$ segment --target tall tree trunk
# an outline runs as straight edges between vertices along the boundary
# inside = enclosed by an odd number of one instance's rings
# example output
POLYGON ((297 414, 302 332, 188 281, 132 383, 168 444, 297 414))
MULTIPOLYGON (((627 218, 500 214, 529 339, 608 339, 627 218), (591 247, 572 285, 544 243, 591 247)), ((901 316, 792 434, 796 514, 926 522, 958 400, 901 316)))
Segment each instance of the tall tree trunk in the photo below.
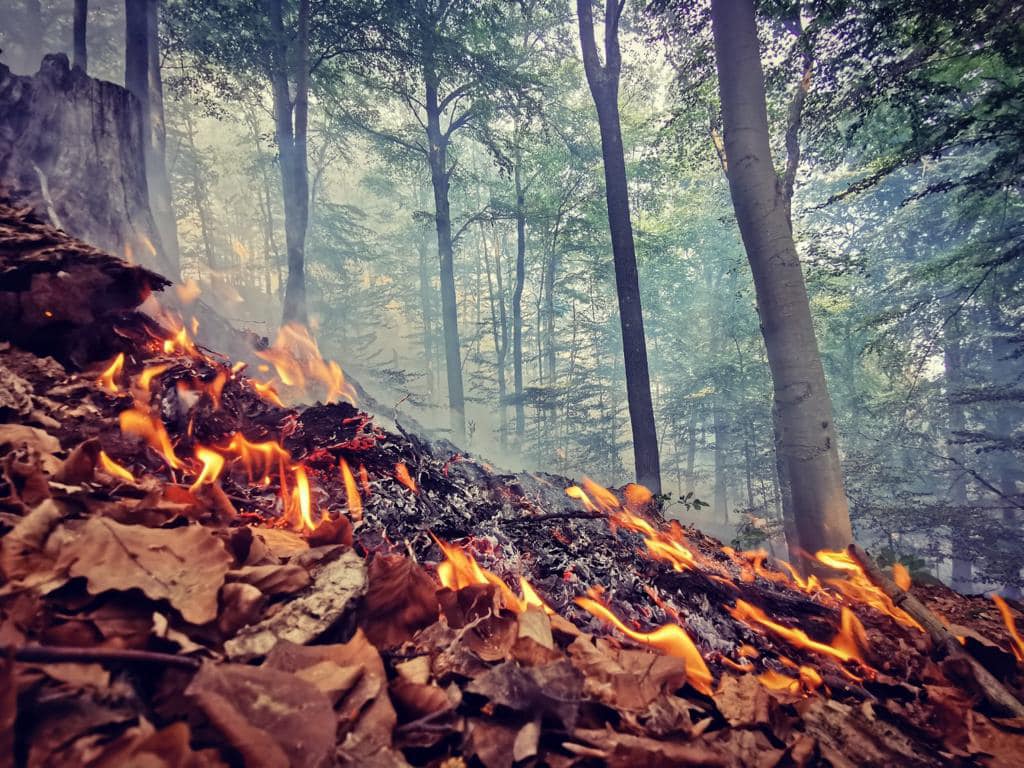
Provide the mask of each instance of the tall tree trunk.
POLYGON ((501 247, 495 248, 495 265, 493 278, 486 245, 486 237, 481 226, 481 241, 483 254, 486 264, 491 313, 492 334, 496 357, 497 383, 498 381, 500 444, 503 448, 507 446, 508 439, 507 398, 507 384, 506 367, 509 337, 501 259, 501 247), (495 291, 495 281, 498 287, 495 291))
POLYGON ((605 64, 600 63, 594 35, 592 0, 577 0, 579 26, 585 71, 597 112, 601 138, 609 224, 614 261, 626 376, 627 399, 632 431, 636 480, 657 494, 661 493, 660 462, 649 376, 647 353, 633 235, 630 217, 627 181, 618 105, 618 91, 621 60, 618 39, 618 26, 621 7, 616 0, 606 0, 605 19, 605 64))
POLYGON ((300 0, 299 5, 297 42, 298 54, 295 74, 295 99, 291 98, 289 80, 288 46, 283 23, 282 0, 265 0, 272 35, 271 78, 274 105, 275 135, 278 148, 285 219, 285 231, 288 269, 283 304, 282 322, 308 323, 305 275, 305 241, 309 218, 309 182, 307 152, 308 94, 308 50, 309 0, 300 0))
POLYGON ((526 227, 525 193, 522 182, 521 167, 521 155, 518 151, 514 171, 514 178, 516 199, 515 208, 517 238, 516 245, 515 278, 512 300, 512 320, 513 366, 515 405, 515 430, 520 449, 525 429, 525 406, 523 400, 523 361, 522 338, 522 298, 525 279, 526 227))
POLYGON ((725 419, 722 406, 720 393, 716 392, 713 408, 713 432, 715 444, 713 453, 714 467, 714 506, 713 511, 716 517, 725 524, 729 524, 728 507, 728 488, 726 470, 726 453, 727 443, 725 419))
POLYGON ((146 149, 146 168, 150 204, 167 262, 174 265, 175 273, 171 278, 178 277, 180 261, 176 219, 166 162, 166 136, 159 39, 159 0, 147 0, 146 10, 147 66, 147 102, 149 134, 146 149))
POLYGON ((735 212, 753 275, 761 325, 774 385, 774 414, 780 463, 791 498, 796 532, 786 532, 791 555, 796 559, 802 552, 844 548, 853 538, 839 459, 831 403, 817 346, 804 279, 792 235, 786 186, 776 172, 771 159, 764 80, 759 50, 753 0, 712 0, 712 18, 724 127, 727 171, 735 212))
POLYGON ((125 0, 125 88, 133 94, 140 105, 143 138, 149 138, 150 134, 149 89, 149 51, 148 0, 125 0))
POLYGON ((88 0, 74 0, 73 21, 73 65, 78 67, 87 72, 87 38, 88 0))
POLYGON ((465 419, 465 406, 458 325, 458 309, 455 285, 454 260, 449 197, 450 171, 447 160, 448 138, 440 129, 440 111, 438 95, 438 77, 427 63, 424 68, 427 122, 428 156, 435 207, 435 220, 438 248, 442 318, 451 427, 456 440, 463 440, 466 434, 465 419))
POLYGON ((958 519, 968 512, 966 453, 958 437, 966 428, 964 405, 957 398, 964 386, 963 365, 959 335, 955 320, 947 326, 944 341, 944 362, 945 372, 949 457, 952 461, 952 481, 950 487, 950 501, 955 508, 953 521, 951 525, 952 588, 961 592, 969 590, 972 580, 972 560, 965 542, 966 526, 958 519))
POLYGON ((434 307, 432 294, 431 275, 428 258, 428 244, 425 234, 417 234, 417 250, 419 274, 419 292, 422 323, 422 336, 428 399, 430 403, 434 403, 435 395, 433 331, 434 321, 434 307))

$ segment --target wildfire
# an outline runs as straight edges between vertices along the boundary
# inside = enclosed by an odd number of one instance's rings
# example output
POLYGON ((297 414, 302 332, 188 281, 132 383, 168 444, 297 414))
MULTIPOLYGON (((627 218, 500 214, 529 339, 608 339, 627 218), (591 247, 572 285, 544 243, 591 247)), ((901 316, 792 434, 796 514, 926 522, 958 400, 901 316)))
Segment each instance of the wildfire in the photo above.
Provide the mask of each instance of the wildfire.
POLYGON ((305 326, 295 323, 289 323, 281 326, 272 348, 256 353, 272 365, 278 377, 283 384, 305 393, 309 384, 315 381, 325 388, 324 400, 328 403, 342 397, 354 404, 356 400, 354 389, 345 379, 342 369, 336 362, 324 360, 315 340, 305 326))
POLYGON ((702 693, 710 695, 711 689, 712 675, 698 649, 684 629, 677 624, 666 624, 651 632, 639 632, 628 627, 605 605, 592 597, 577 597, 575 602, 596 617, 612 625, 621 632, 637 642, 660 650, 665 654, 685 660, 688 681, 694 688, 702 693))
POLYGON ((99 460, 102 467, 111 476, 125 480, 129 482, 134 482, 135 478, 130 471, 110 458, 102 449, 99 453, 99 460))
POLYGON ((433 537, 445 556, 445 560, 440 563, 437 569, 438 577, 444 587, 454 590, 458 590, 476 584, 484 585, 491 584, 496 587, 505 607, 517 613, 522 613, 532 606, 544 610, 549 613, 553 612, 525 579, 520 578, 520 586, 524 597, 517 596, 509 586, 497 575, 480 566, 472 554, 452 544, 433 537))
POLYGON ((737 600, 735 607, 727 609, 734 618, 756 628, 761 628, 785 640, 795 647, 806 649, 842 662, 856 661, 864 663, 857 644, 867 637, 863 627, 850 610, 844 608, 842 629, 831 645, 817 641, 809 637, 803 630, 782 625, 772 619, 761 609, 743 600, 737 600))
POLYGON ((362 502, 355 479, 348 464, 344 458, 341 458, 339 464, 340 469, 346 494, 346 500, 349 512, 354 521, 362 519, 362 502))
POLYGON ((1018 662, 1024 662, 1024 641, 1018 631, 1011 611, 1005 600, 997 594, 993 594, 992 598, 1000 612, 1012 641, 1011 649, 1015 657, 1018 662))
POLYGON ((109 367, 100 374, 96 382, 103 388, 115 394, 119 389, 119 386, 116 381, 117 378, 123 370, 125 361, 125 356, 122 351, 116 357, 109 367))
POLYGON ((294 494, 294 504, 293 508, 297 508, 300 522, 306 529, 313 530, 316 526, 312 518, 312 507, 310 487, 305 467, 297 464, 294 469, 294 476, 296 483, 294 494))
POLYGON ((817 560, 828 567, 844 572, 845 578, 839 579, 826 579, 827 583, 852 601, 866 604, 891 617, 903 626, 924 631, 918 622, 894 604, 891 598, 871 582, 858 562, 844 551, 819 551, 816 556, 817 560))
POLYGON ((414 493, 418 492, 417 484, 411 476, 407 467, 403 462, 397 462, 395 469, 395 474, 396 480, 409 490, 414 493))
POLYGON ((195 454, 197 459, 202 463, 202 470, 191 487, 192 492, 196 490, 202 485, 214 483, 219 477, 223 469, 225 462, 224 456, 208 448, 200 446, 196 450, 195 454))
POLYGON ((122 433, 135 435, 144 439, 153 449, 159 453, 171 469, 182 469, 183 465, 175 454, 173 445, 161 419, 137 403, 133 408, 121 412, 119 420, 122 433))

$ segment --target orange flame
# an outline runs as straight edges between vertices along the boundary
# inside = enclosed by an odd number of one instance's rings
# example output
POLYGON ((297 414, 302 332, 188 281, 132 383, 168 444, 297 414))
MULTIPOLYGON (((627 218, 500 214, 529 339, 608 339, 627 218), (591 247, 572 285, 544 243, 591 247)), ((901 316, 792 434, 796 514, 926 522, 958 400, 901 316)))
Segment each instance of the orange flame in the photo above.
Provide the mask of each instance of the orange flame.
POLYGON ((280 407, 284 408, 285 406, 272 382, 261 382, 254 379, 250 379, 253 387, 260 396, 280 407))
POLYGON ((894 604, 891 598, 869 580, 860 564, 845 551, 819 551, 815 557, 818 561, 831 568, 845 572, 845 579, 826 579, 827 583, 850 600, 866 604, 891 617, 900 624, 906 627, 924 631, 918 622, 894 604))
POLYGON ((219 477, 223 469, 225 462, 224 457, 215 451, 201 446, 196 448, 195 454, 197 459, 203 464, 202 470, 195 481, 189 489, 195 491, 204 484, 213 484, 219 477))
POLYGON ((710 696, 712 677, 710 671, 692 640, 683 628, 677 624, 666 624, 651 632, 645 633, 636 631, 628 627, 603 603, 588 597, 577 597, 575 602, 593 615, 615 627, 621 632, 637 642, 659 650, 665 654, 685 660, 688 681, 697 690, 710 696))
POLYGON ((1011 639, 1012 643, 1011 649, 1015 657, 1018 662, 1024 662, 1024 641, 1018 631, 1010 607, 1000 595, 993 594, 992 598, 1000 612, 1011 639))
POLYGON ((130 471, 110 458, 102 449, 99 453, 99 458, 102 468, 109 474, 114 477, 122 479, 129 482, 134 482, 135 478, 130 471))
POLYGON ((539 596, 529 583, 521 577, 519 582, 523 597, 519 597, 498 575, 480 566, 472 554, 454 545, 433 537, 445 556, 445 560, 440 563, 437 569, 438 577, 444 587, 454 590, 458 590, 476 584, 484 585, 490 584, 496 587, 505 607, 517 613, 522 613, 532 606, 544 610, 550 614, 554 612, 539 596))
MULTIPOLYGON (((812 639, 802 630, 785 626, 771 619, 763 610, 743 600, 737 600, 735 608, 726 608, 734 618, 756 628, 760 627, 785 640, 796 647, 807 649, 841 662, 856 661, 863 662, 855 647, 851 649, 850 642, 845 640, 833 646, 812 639)), ((849 615, 855 620, 851 611, 849 615)))
POLYGON ((123 369, 125 361, 125 356, 122 351, 116 357, 109 367, 100 374, 97 380, 98 384, 104 389, 116 393, 119 389, 116 379, 123 369))
POLYGON ((598 511, 597 507, 593 504, 585 492, 579 487, 575 485, 565 489, 566 495, 581 502, 588 511, 594 512, 598 511))
POLYGON ((403 462, 397 462, 395 469, 395 477, 401 484, 414 493, 418 493, 418 489, 416 483, 411 476, 407 467, 403 462))
POLYGON ((161 364, 157 365, 149 366, 139 375, 138 381, 139 387, 147 393, 150 391, 152 380, 170 368, 171 364, 161 364))
POLYGON ((894 582, 902 589, 906 591, 911 588, 912 582, 910 574, 907 568, 901 563, 898 562, 893 564, 892 571, 894 582))
POLYGON ((346 500, 350 516, 355 520, 362 520, 362 502, 355 479, 345 459, 342 457, 339 464, 346 494, 346 500))
POLYGON ((121 412, 119 419, 122 432, 135 435, 144 439, 152 448, 158 452, 172 469, 182 469, 182 464, 175 454, 171 440, 162 421, 137 404, 134 408, 121 412))
POLYGON ((306 472, 305 467, 297 464, 294 468, 294 475, 296 483, 296 487, 294 491, 295 503, 297 507, 299 515, 299 520, 304 527, 309 530, 314 530, 316 526, 312 518, 312 507, 310 486, 306 472))
POLYGON ((345 379, 342 369, 336 362, 324 360, 314 339, 306 327, 297 323, 289 323, 282 326, 271 348, 256 353, 274 367, 278 377, 284 385, 304 392, 312 379, 325 387, 324 401, 330 402, 341 397, 355 404, 356 400, 354 389, 345 379))

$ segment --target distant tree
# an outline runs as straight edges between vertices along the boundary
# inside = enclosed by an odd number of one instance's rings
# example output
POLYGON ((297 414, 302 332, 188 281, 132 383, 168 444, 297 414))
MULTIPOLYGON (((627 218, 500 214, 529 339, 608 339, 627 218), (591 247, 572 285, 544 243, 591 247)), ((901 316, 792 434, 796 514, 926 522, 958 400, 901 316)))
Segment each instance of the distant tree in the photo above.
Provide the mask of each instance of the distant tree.
POLYGON ((88 17, 88 0, 74 0, 73 21, 73 65, 78 67, 87 72, 87 46, 86 37, 88 17))
POLYGON ((608 215, 615 269, 626 378, 626 384, 637 481, 657 493, 661 492, 659 448, 652 401, 643 316, 629 201, 629 195, 619 115, 618 97, 621 68, 621 56, 618 35, 624 1, 607 0, 604 17, 604 61, 602 65, 595 40, 593 9, 593 0, 576 0, 584 67, 598 116, 603 154, 608 215))

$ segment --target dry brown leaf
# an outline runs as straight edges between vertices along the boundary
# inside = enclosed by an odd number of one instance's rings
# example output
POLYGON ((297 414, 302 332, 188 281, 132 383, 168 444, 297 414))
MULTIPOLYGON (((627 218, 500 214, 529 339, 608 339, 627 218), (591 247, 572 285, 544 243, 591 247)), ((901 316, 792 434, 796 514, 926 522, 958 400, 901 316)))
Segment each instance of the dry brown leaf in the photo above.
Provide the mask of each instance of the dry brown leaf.
POLYGON ((57 482, 66 484, 75 485, 91 480, 94 476, 100 451, 100 443, 98 439, 92 438, 81 443, 73 449, 71 453, 55 474, 53 479, 57 482))
POLYGON ((531 639, 543 648, 548 649, 554 649, 554 642, 551 627, 551 622, 547 613, 543 609, 531 606, 518 615, 518 637, 531 639))
POLYGON ((193 751, 190 746, 191 734, 187 723, 177 722, 155 733, 152 728, 130 730, 106 749, 89 768, 227 768, 227 764, 221 761, 215 750, 193 751))
POLYGON ((434 581, 420 566, 411 559, 400 555, 377 555, 370 563, 368 575, 368 588, 363 604, 361 625, 371 642, 382 648, 397 646, 413 637, 415 632, 433 623, 438 616, 438 603, 434 581))
POLYGON ((245 566, 228 572, 226 578, 227 583, 237 582, 251 585, 267 596, 290 594, 300 591, 309 585, 312 581, 308 571, 297 565, 286 564, 280 565, 245 566))
POLYGON ((323 660, 311 666, 300 669, 295 672, 296 676, 311 683, 328 696, 333 706, 357 684, 364 673, 364 668, 360 666, 341 666, 330 660, 323 660))
POLYGON ((605 641, 594 642, 590 636, 580 636, 566 649, 575 667, 583 673, 584 689, 589 696, 620 710, 641 711, 650 705, 658 696, 681 687, 686 679, 685 661, 674 657, 632 649, 614 649, 605 641))
POLYGON ((0 424, 0 451, 6 450, 18 450, 24 448, 36 451, 42 454, 53 454, 61 450, 59 440, 43 430, 33 427, 17 424, 0 424))
POLYGON ((19 587, 36 587, 56 578, 58 583, 65 581, 57 576, 56 562, 60 552, 60 541, 65 537, 55 533, 63 517, 61 510, 51 499, 47 499, 26 515, 0 542, 0 568, 6 580, 18 583, 19 587))
POLYGON ((13 768, 14 762, 15 725, 17 717, 17 688, 14 672, 14 661, 0 656, 0 768, 13 768))
POLYGON ((513 754, 518 728, 497 722, 482 719, 470 718, 469 735, 465 748, 467 754, 476 756, 486 768, 511 768, 513 761, 513 754))
POLYGON ((465 634, 463 638, 464 645, 481 659, 488 662, 497 661, 506 659, 517 640, 518 632, 518 623, 515 616, 496 615, 485 617, 475 623, 465 634))
POLYGON ((365 561, 358 555, 349 549, 321 568, 314 578, 313 584, 302 594, 283 604, 281 609, 265 620, 245 628, 234 638, 225 643, 225 650, 230 658, 242 660, 267 655, 280 640, 302 645, 318 638, 343 616, 351 601, 360 596, 365 588, 365 561))
POLYGON ((401 678, 414 683, 424 684, 428 682, 430 678, 430 656, 422 655, 395 665, 395 670, 401 678))
POLYGON ((309 550, 310 546, 304 538, 295 532, 282 528, 261 528, 253 529, 254 534, 272 555, 280 560, 284 560, 309 550))
POLYGON ((634 768, 639 765, 648 768, 676 768, 680 766, 723 767, 745 765, 740 761, 733 761, 717 747, 702 743, 690 743, 655 739, 607 730, 589 729, 577 729, 573 734, 574 738, 599 749, 605 764, 611 768, 634 768))
POLYGON ((0 501, 10 508, 17 510, 34 507, 51 496, 48 476, 57 470, 60 464, 59 460, 49 454, 42 454, 33 450, 23 450, 9 453, 0 460, 0 486, 6 486, 9 494, 0 501))
POLYGON ((309 533, 307 540, 311 547, 327 545, 339 545, 351 547, 353 539, 353 531, 351 523, 346 516, 326 519, 322 521, 317 525, 316 529, 309 533))
POLYGON ((719 688, 711 695, 718 709, 728 722, 733 726, 756 725, 769 723, 774 705, 774 701, 763 686, 753 674, 744 675, 723 675, 719 688))
POLYGON ((990 768, 1019 768, 1024 758, 1024 718, 1008 719, 990 719, 975 711, 968 711, 967 716, 967 729, 969 736, 969 749, 976 756, 982 754, 987 756, 983 763, 990 768))
POLYGON ((512 756, 514 762, 520 762, 533 757, 537 754, 541 732, 541 724, 539 720, 533 720, 522 727, 517 734, 513 745, 512 756))
POLYGON ((411 682, 402 678, 397 678, 390 683, 390 691, 392 699, 402 722, 406 722, 452 710, 452 705, 444 690, 433 684, 424 684, 411 682))
POLYGON ((260 590, 250 584, 240 583, 225 583, 220 592, 220 600, 222 608, 217 620, 218 630, 226 637, 231 637, 243 627, 258 621, 266 603, 266 597, 260 590))
POLYGON ((216 618, 218 611, 218 595, 231 560, 221 541, 207 529, 196 525, 171 529, 154 529, 136 525, 124 525, 105 518, 89 518, 74 540, 63 548, 59 562, 71 576, 87 578, 89 592, 96 595, 109 590, 120 591, 138 589, 153 600, 166 599, 191 624, 204 624, 216 618))
POLYGON ((583 688, 583 681, 580 674, 566 658, 545 666, 525 668, 513 662, 506 662, 491 669, 471 682, 466 688, 467 692, 483 696, 495 704, 536 717, 548 715, 559 721, 568 731, 574 727, 583 688))
POLYGON ((314 686, 292 674, 271 668, 232 664, 205 663, 185 691, 185 695, 205 714, 212 724, 243 757, 246 766, 258 768, 317 768, 323 765, 334 748, 335 730, 335 715, 328 698, 314 686))

